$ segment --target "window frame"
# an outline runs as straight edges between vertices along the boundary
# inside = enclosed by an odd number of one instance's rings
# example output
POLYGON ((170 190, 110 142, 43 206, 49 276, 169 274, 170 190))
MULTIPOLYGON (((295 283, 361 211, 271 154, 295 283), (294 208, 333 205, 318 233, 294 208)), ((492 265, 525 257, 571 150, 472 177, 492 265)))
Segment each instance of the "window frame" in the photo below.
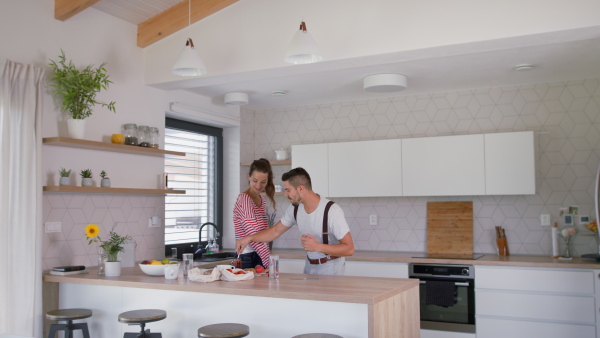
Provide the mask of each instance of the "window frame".
MULTIPOLYGON (((223 169, 224 157, 224 148, 223 129, 216 127, 204 125, 198 123, 186 121, 174 118, 165 117, 165 129, 170 128, 191 132, 195 132, 212 136, 216 138, 215 147, 215 155, 216 153, 215 166, 215 207, 214 222, 217 226, 217 230, 219 234, 217 242, 222 248, 223 222, 223 197, 224 175, 223 169)), ((194 253, 198 247, 203 247, 207 245, 209 241, 201 241, 200 237, 197 242, 191 242, 165 245, 165 256, 171 256, 171 249, 175 247, 178 248, 178 257, 183 253, 194 253)))

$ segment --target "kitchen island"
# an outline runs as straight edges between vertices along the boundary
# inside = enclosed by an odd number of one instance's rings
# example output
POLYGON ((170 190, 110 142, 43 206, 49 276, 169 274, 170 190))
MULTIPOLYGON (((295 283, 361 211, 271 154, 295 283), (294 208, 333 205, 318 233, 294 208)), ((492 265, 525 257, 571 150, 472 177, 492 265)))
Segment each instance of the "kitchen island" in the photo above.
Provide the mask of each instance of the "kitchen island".
MULTIPOLYGON (((250 337, 290 337, 301 333, 324 332, 337 334, 347 338, 384 337, 419 337, 419 307, 418 280, 337 276, 323 276, 296 274, 281 274, 279 279, 269 279, 265 274, 248 281, 200 283, 191 281, 181 275, 175 280, 145 275, 138 267, 124 268, 121 277, 109 277, 96 274, 94 270, 87 274, 63 276, 44 275, 45 294, 54 296, 58 287, 58 308, 81 307, 92 309, 94 313, 87 321, 93 336, 102 337, 120 337, 125 332, 135 332, 136 328, 123 325, 117 321, 118 314, 124 311, 146 308, 157 308, 167 311, 167 319, 147 325, 153 331, 161 331, 164 337, 194 337, 199 327, 213 323, 234 322, 250 325, 250 337)), ((46 302, 52 303, 49 295, 46 302)))

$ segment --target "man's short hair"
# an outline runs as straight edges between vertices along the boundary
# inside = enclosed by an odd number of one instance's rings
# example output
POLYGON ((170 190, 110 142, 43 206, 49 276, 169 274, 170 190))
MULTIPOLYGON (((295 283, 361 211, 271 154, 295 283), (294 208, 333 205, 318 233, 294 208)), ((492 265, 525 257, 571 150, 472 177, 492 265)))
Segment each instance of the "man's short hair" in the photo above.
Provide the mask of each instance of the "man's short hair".
POLYGON ((286 181, 295 188, 296 188, 300 185, 304 185, 307 189, 312 190, 311 178, 310 177, 306 170, 301 167, 297 167, 287 172, 282 175, 282 181, 286 181))

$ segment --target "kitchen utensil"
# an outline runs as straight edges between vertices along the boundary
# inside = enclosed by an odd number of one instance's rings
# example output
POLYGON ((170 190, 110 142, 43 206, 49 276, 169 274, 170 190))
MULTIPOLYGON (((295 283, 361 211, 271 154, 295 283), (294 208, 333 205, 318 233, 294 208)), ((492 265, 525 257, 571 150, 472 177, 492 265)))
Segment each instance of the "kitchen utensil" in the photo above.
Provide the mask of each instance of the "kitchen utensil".
POLYGON ((473 255, 473 204, 471 200, 464 202, 428 202, 427 207, 427 254, 464 255, 473 255))

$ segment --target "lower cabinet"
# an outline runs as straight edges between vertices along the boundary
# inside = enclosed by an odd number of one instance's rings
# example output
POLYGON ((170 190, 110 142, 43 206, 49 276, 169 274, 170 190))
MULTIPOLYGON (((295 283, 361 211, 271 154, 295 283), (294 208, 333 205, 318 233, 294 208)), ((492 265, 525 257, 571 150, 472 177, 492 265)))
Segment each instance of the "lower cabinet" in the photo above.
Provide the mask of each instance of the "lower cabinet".
POLYGON ((421 329, 420 332, 420 338, 475 338, 477 334, 471 333, 455 332, 431 330, 421 329))
MULTIPOLYGON (((376 277, 391 278, 408 278, 408 263, 386 262, 346 261, 345 276, 352 276, 376 277)), ((280 272, 285 273, 303 273, 304 269, 305 260, 301 259, 286 259, 280 258, 280 272)))
POLYGON ((594 270, 530 268, 475 266, 475 287, 477 336, 484 338, 504 338, 508 336, 512 338, 531 337, 558 338, 568 337, 589 338, 596 338, 596 303, 594 270))

